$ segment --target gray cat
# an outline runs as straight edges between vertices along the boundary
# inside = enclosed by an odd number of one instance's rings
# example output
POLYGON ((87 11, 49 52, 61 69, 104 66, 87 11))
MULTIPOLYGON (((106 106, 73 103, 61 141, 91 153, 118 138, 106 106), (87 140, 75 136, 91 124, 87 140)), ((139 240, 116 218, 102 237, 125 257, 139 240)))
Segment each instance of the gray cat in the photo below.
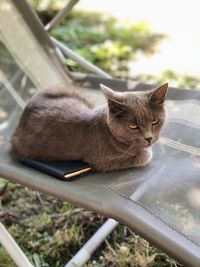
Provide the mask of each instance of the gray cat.
POLYGON ((89 163, 95 170, 104 172, 135 167, 140 167, 146 165, 152 159, 152 152, 151 145, 157 141, 161 130, 165 121, 165 114, 164 103, 166 96, 168 84, 165 84, 156 89, 143 92, 116 92, 101 84, 101 88, 107 99, 107 104, 95 108, 85 99, 81 95, 72 92, 70 93, 63 88, 53 88, 36 94, 30 101, 24 110, 17 128, 11 139, 12 151, 20 157, 42 160, 82 160, 89 163))

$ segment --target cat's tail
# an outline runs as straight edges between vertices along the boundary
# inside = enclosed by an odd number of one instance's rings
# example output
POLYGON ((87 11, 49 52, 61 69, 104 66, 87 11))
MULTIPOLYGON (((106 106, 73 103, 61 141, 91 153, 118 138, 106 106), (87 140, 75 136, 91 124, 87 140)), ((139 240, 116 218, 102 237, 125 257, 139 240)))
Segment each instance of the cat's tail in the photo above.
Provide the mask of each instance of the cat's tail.
POLYGON ((77 89, 79 88, 74 86, 70 84, 68 88, 65 87, 61 85, 50 87, 38 93, 35 97, 42 96, 43 96, 46 98, 52 99, 56 99, 64 97, 76 98, 77 99, 84 103, 84 104, 90 108, 94 108, 94 104, 92 100, 83 92, 79 92, 81 91, 77 89))

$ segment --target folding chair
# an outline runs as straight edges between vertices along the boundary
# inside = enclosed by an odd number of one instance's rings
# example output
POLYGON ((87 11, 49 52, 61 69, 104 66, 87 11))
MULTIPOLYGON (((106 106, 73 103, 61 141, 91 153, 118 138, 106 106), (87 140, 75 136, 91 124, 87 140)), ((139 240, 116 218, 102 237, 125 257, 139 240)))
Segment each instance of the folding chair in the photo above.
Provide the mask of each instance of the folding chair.
MULTIPOLYGON (((43 192, 101 214, 110 218, 85 245, 66 266, 82 266, 90 257, 93 252, 119 222, 126 225, 155 245, 186 266, 200 266, 200 196, 199 192, 200 188, 200 136, 200 92, 198 91, 170 88, 167 102, 168 124, 162 133, 160 140, 153 148, 154 154, 152 162, 144 168, 126 170, 103 174, 95 173, 72 182, 65 183, 47 175, 23 166, 11 156, 9 140, 17 124, 24 105, 31 95, 35 88, 39 90, 57 84, 62 84, 72 89, 75 84, 82 92, 91 96, 97 105, 106 102, 98 88, 100 82, 117 90, 146 90, 153 86, 138 83, 133 81, 125 81, 117 79, 112 79, 105 73, 78 56, 61 43, 50 38, 35 14, 24 0, 0 0, 0 47, 1 51, 0 64, 0 176, 38 191, 43 192), (69 55, 92 74, 71 73, 63 67, 62 60, 65 54, 69 55)), ((0 223, 0 242, 19 266, 32 266, 19 248, 4 227, 0 223)), ((71 8, 76 1, 71 1, 71 8)))

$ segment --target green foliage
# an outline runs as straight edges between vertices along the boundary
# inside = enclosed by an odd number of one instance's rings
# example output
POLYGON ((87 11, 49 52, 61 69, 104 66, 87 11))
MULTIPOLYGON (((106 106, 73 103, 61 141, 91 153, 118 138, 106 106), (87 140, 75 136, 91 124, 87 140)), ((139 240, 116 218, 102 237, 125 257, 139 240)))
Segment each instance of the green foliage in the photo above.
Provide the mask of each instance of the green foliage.
POLYGON ((55 0, 57 1, 53 0, 28 0, 28 1, 32 6, 35 10, 40 11, 46 10, 50 11, 54 11, 60 9, 66 5, 67 1, 65 0, 55 0))
MULTIPOLYGON (((157 34, 152 32, 147 22, 143 21, 134 24, 129 21, 120 21, 115 18, 98 12, 80 11, 72 11, 65 20, 62 21, 61 25, 56 28, 52 31, 52 35, 59 40, 65 43, 69 47, 89 61, 98 66, 115 77, 128 78, 129 74, 129 69, 128 62, 137 58, 137 52, 141 52, 150 55, 154 53, 157 45, 165 36, 162 34, 157 34)), ((44 24, 48 23, 56 13, 56 10, 61 9, 66 1, 62 0, 57 1, 49 0, 29 0, 33 7, 37 12, 44 24)), ((69 59, 67 59, 65 63, 71 70, 79 71, 83 71, 76 63, 69 59)))
POLYGON ((135 78, 138 80, 144 82, 154 82, 159 84, 167 82, 171 85, 170 86, 178 87, 183 88, 196 89, 200 88, 200 78, 191 75, 185 74, 180 74, 176 72, 170 70, 166 70, 158 76, 150 75, 141 75, 135 78))
MULTIPOLYGON (((157 34, 152 32, 147 22, 141 21, 133 25, 130 21, 120 21, 113 17, 96 12, 74 11, 62 22, 60 26, 53 30, 52 35, 61 41, 65 43, 76 52, 94 64, 98 66, 113 76, 126 79, 130 78, 129 67, 129 62, 132 61, 137 60, 137 54, 138 52, 150 55, 156 52, 156 47, 166 36, 163 34, 157 34)), ((196 88, 200 87, 200 79, 191 75, 183 74, 179 74, 170 70, 165 70, 161 75, 155 76, 146 74, 133 77, 140 81, 158 83, 169 82, 170 86, 173 86, 185 88, 196 88)), ((28 0, 37 11, 40 17, 45 24, 52 19, 58 9, 62 8, 66 4, 66 0, 60 0, 56 1, 50 0, 28 0)), ((79 71, 83 71, 75 62, 69 59, 66 59, 66 65, 72 70, 79 71)))
POLYGON ((0 194, 3 193, 3 192, 5 189, 7 185, 7 181, 3 179, 0 179, 0 194))
MULTIPOLYGON (((119 22, 117 19, 112 17, 103 15, 97 12, 75 11, 67 19, 62 22, 62 24, 52 31, 52 35, 59 40, 67 44, 73 50, 115 77, 120 77, 127 78, 129 74, 128 61, 136 59, 137 52, 140 51, 146 54, 151 54, 155 52, 156 46, 164 37, 164 35, 152 33, 147 23, 143 21, 133 24, 128 21, 119 22)), ((72 63, 71 61, 65 61, 73 70, 80 70, 76 63, 72 63)))
POLYGON ((14 263, 6 252, 1 246, 0 248, 0 266, 3 267, 16 267, 15 263, 14 263))
MULTIPOLYGON (((2 179, 0 179, 0 183, 4 189, 0 192, 0 201, 2 204, 0 215, 0 221, 4 224, 35 267, 59 267, 64 265, 92 235, 103 223, 107 219, 102 216, 97 215, 92 212, 86 211, 69 203, 63 203, 55 198, 26 189, 2 179)), ((132 267, 136 266, 157 267, 177 267, 176 263, 154 247, 150 246, 148 242, 140 238, 132 232, 126 227, 119 225, 108 238, 94 254, 90 262, 86 266, 95 267, 99 266, 104 267, 115 266, 124 267, 128 266, 132 267)), ((9 257, 4 251, 0 249, 0 266, 4 267, 15 267, 9 257)))

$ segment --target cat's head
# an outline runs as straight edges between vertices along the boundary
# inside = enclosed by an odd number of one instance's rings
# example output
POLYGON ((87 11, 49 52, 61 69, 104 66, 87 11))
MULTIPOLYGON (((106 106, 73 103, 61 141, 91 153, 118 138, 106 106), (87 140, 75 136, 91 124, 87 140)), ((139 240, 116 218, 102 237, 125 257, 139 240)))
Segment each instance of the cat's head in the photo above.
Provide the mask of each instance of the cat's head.
POLYGON ((158 140, 160 132, 164 124, 166 115, 165 116, 165 111, 164 104, 168 87, 168 84, 165 84, 153 90, 146 91, 124 92, 117 92, 101 84, 101 88, 106 96, 108 102, 108 106, 107 123, 110 130, 115 137, 119 140, 125 143, 133 144, 146 147, 154 143, 158 140))

